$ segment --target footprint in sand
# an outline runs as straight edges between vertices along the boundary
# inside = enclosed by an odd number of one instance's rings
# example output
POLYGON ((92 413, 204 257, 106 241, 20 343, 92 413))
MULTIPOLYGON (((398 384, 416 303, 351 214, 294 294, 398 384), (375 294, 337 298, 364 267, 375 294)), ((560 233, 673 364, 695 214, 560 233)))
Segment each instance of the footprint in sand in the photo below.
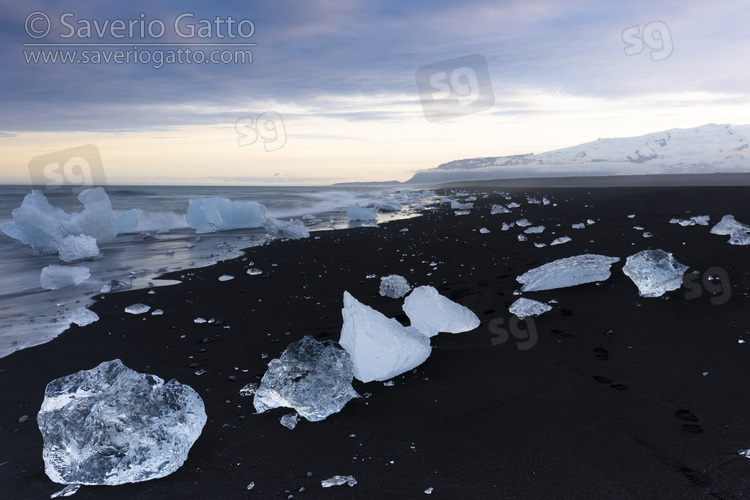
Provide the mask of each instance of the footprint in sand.
POLYGON ((627 386, 622 384, 616 383, 611 379, 606 377, 593 375, 592 377, 595 381, 599 383, 608 385, 612 388, 619 391, 626 391, 631 389, 627 386))
POLYGON ((685 421, 682 425, 682 430, 689 433, 695 434, 699 434, 703 433, 702 428, 699 423, 699 419, 688 409, 680 409, 675 412, 675 417, 685 421))

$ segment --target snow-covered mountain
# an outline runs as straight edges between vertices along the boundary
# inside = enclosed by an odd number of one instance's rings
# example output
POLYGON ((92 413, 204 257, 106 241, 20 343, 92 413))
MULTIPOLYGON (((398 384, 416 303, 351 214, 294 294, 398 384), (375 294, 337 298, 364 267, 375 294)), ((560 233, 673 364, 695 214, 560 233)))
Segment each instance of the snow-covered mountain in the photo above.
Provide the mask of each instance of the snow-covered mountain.
POLYGON ((407 183, 431 184, 460 181, 539 177, 601 176, 659 174, 731 173, 750 172, 750 125, 723 125, 709 124, 689 129, 676 129, 644 135, 639 137, 602 139, 572 147, 542 153, 458 160, 443 164, 435 168, 418 172, 407 183))

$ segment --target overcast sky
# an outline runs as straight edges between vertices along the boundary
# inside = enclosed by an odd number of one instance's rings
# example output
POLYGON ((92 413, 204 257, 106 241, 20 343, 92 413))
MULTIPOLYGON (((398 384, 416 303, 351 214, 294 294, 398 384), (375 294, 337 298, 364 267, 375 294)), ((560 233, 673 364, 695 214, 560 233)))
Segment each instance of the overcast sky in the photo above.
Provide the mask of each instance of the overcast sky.
POLYGON ((0 0, 0 65, 0 182, 30 182, 29 164, 36 156, 60 154, 60 160, 80 146, 93 144, 99 152, 108 183, 185 184, 325 184, 342 181, 408 179, 416 171, 461 158, 542 152, 606 137, 633 136, 673 128, 687 128, 709 123, 750 124, 750 5, 744 0, 706 1, 502 1, 381 1, 347 0, 186 2, 182 1, 93 3, 78 1, 15 2, 0 0), (252 52, 252 62, 204 63, 181 61, 154 68, 157 52, 196 50, 195 44, 256 44, 252 46, 203 46, 201 57, 218 50, 227 61, 244 49, 252 52), (88 50, 89 63, 26 62, 61 50, 76 51, 76 61, 88 50), (117 51, 151 57, 150 62, 93 62, 95 49, 104 57, 117 51), (28 44, 70 44, 62 48, 28 44))

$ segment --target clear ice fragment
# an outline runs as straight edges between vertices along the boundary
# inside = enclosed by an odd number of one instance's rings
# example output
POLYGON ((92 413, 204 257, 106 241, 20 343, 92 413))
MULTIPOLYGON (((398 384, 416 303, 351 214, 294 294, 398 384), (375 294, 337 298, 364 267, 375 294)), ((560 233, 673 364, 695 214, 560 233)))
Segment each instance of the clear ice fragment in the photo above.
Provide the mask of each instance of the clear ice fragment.
POLYGON ((379 290, 380 295, 396 299, 403 297, 411 290, 411 287, 407 280, 403 276, 392 274, 394 275, 385 276, 381 278, 379 290))
POLYGON ((73 313, 68 320, 72 323, 82 327, 90 324, 99 320, 99 316, 95 312, 91 311, 84 307, 78 307, 73 313))
POLYGON ((280 419, 280 423, 285 427, 291 430, 295 428, 299 420, 299 416, 296 412, 292 412, 284 415, 280 419))
POLYGON ((522 284, 521 292, 547 290, 561 288, 592 282, 603 281, 611 276, 610 268, 613 263, 618 262, 620 258, 593 254, 585 254, 556 260, 530 270, 515 279, 522 284))
POLYGON ((480 323, 479 319, 472 311, 442 295, 432 286, 421 286, 413 290, 404 302, 403 309, 409 318, 412 326, 428 337, 432 337, 440 332, 453 333, 460 333, 469 331, 478 327, 480 323))
POLYGON ((377 216, 376 212, 370 209, 366 208, 360 206, 355 204, 356 205, 348 205, 346 212, 348 217, 353 220, 376 220, 377 216))
POLYGON ((82 266, 65 266, 51 265, 43 268, 40 277, 40 282, 43 289, 50 290, 54 290, 70 286, 78 285, 90 277, 89 268, 82 266))
POLYGON ((493 204, 491 207, 491 215, 499 214, 510 213, 510 210, 503 206, 504 205, 493 204))
POLYGON ((676 290, 682 286, 683 276, 688 267, 675 260, 671 254, 659 249, 654 250, 644 250, 628 257, 623 268, 623 273, 633 281, 638 288, 640 297, 659 297, 668 291, 676 290))
POLYGON ((124 310, 127 313, 135 315, 144 314, 150 310, 150 306, 141 303, 137 303, 126 307, 124 310))
POLYGON ((321 486, 324 488, 335 486, 338 486, 346 484, 352 487, 357 484, 357 480, 351 475, 347 476, 336 475, 328 479, 321 481, 321 486))
POLYGON ((185 217, 187 224, 192 228, 204 233, 211 232, 247 228, 255 228, 263 226, 266 210, 266 206, 254 201, 234 201, 221 197, 191 198, 185 217))
POLYGON ((58 249, 59 258, 65 262, 73 262, 82 260, 91 259, 98 256, 100 252, 94 237, 85 235, 68 235, 62 241, 58 249))
POLYGON ((308 229, 301 220, 295 219, 288 221, 272 218, 266 218, 263 224, 268 234, 276 238, 297 239, 308 238, 310 234, 308 229))
POLYGON ((509 308, 509 312, 515 315, 522 320, 528 316, 538 316, 552 309, 551 306, 535 300, 524 298, 518 298, 509 308))

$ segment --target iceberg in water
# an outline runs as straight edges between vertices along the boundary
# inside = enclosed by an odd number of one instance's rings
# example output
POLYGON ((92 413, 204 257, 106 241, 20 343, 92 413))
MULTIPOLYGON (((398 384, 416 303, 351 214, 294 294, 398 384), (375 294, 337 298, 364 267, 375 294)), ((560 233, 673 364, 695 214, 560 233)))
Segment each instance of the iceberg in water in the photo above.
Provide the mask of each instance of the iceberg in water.
POLYGON ((320 342, 308 335, 301 340, 290 344, 280 357, 271 361, 258 389, 256 390, 253 403, 256 410, 260 413, 276 407, 287 407, 295 409, 297 413, 309 421, 320 421, 339 411, 353 398, 359 397, 351 385, 353 378, 353 367, 351 358, 345 350, 341 349, 331 340, 320 342))
POLYGON ((117 223, 111 208, 111 203, 106 193, 100 186, 82 191, 77 197, 84 204, 84 210, 80 213, 69 214, 51 204, 40 190, 34 190, 23 199, 22 205, 12 211, 13 221, 3 226, 2 231, 9 236, 31 246, 34 252, 41 255, 56 254, 67 236, 76 235, 84 235, 92 237, 99 243, 113 240, 117 234, 117 223))
POLYGON ((471 310, 439 294, 433 286, 419 286, 404 301, 403 310, 409 318, 412 326, 428 337, 432 337, 440 332, 453 333, 460 333, 472 330, 479 326, 480 320, 471 310))
POLYGON ((370 209, 361 207, 362 206, 356 205, 349 205, 346 211, 348 217, 353 220, 374 220, 378 218, 376 212, 370 209))
POLYGON ((396 274, 387 276, 381 278, 379 290, 380 295, 396 299, 403 297, 408 293, 411 287, 406 279, 402 276, 396 274))
POLYGON ((268 234, 276 238, 299 239, 309 237, 309 231, 308 229, 301 220, 293 219, 289 221, 285 221, 273 218, 268 218, 264 220, 263 225, 268 234))
POLYGON ((81 283, 90 277, 89 268, 82 266, 65 266, 51 265, 43 268, 40 277, 40 281, 42 288, 49 290, 53 290, 76 285, 81 283))
POLYGON ((352 358, 354 377, 363 382, 369 382, 374 380, 385 381, 414 368, 420 365, 429 357, 431 350, 429 338, 415 328, 402 326, 397 320, 390 318, 359 302, 346 291, 344 295, 343 322, 340 343, 352 358))
POLYGON ((521 291, 535 291, 555 289, 593 282, 604 281, 611 276, 610 268, 612 264, 618 262, 620 258, 593 254, 585 254, 566 258, 559 259, 530 270, 515 279, 523 285, 521 291))
POLYGON ((509 308, 509 312, 515 315, 522 320, 528 316, 538 316, 552 309, 552 307, 548 305, 538 301, 525 298, 518 298, 509 308))
POLYGON ((656 250, 644 250, 628 257, 623 268, 623 273, 629 277, 638 287, 640 297, 658 297, 669 291, 676 290, 682 286, 683 276, 688 267, 676 261, 670 253, 658 249, 656 250))
POLYGON ((94 237, 85 235, 69 235, 64 238, 58 249, 59 259, 65 262, 73 262, 81 260, 91 259, 99 255, 99 250, 94 237))
POLYGON ((166 476, 179 468, 184 462, 192 445, 200 435, 207 419, 203 402, 193 389, 174 380, 167 383, 155 375, 137 373, 125 366, 117 359, 103 363, 93 369, 81 371, 52 381, 47 386, 37 421, 44 440, 43 455, 46 474, 55 482, 65 484, 112 485, 149 480, 166 476))
POLYGON ((263 226, 266 210, 266 206, 254 201, 234 201, 221 197, 191 198, 185 217, 188 226, 194 229, 199 229, 203 232, 210 232, 209 227, 219 231, 248 228, 258 228, 263 226))

